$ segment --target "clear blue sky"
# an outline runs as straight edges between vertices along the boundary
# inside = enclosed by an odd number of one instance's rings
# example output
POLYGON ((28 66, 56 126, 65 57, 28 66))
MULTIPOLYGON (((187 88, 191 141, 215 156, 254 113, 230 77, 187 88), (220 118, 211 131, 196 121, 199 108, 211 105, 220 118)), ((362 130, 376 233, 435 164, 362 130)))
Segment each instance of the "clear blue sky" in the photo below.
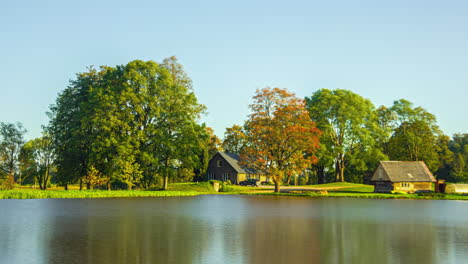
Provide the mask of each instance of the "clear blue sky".
POLYGON ((16 1, 0 2, 0 122, 21 122, 29 132, 27 138, 39 137, 42 125, 47 123, 46 111, 76 73, 86 70, 87 66, 124 64, 135 59, 162 61, 165 57, 176 55, 194 82, 195 91, 200 101, 209 108, 204 121, 213 128, 218 136, 222 136, 226 127, 243 122, 249 113, 248 106, 255 89, 267 86, 287 88, 301 97, 308 96, 320 88, 339 88, 351 90, 369 99, 376 105, 391 105, 395 99, 405 98, 435 114, 442 129, 448 135, 459 132, 468 132, 468 1, 397 0, 391 1, 249 1, 245 0, 229 1, 140 1, 95 0, 67 1, 16 1))

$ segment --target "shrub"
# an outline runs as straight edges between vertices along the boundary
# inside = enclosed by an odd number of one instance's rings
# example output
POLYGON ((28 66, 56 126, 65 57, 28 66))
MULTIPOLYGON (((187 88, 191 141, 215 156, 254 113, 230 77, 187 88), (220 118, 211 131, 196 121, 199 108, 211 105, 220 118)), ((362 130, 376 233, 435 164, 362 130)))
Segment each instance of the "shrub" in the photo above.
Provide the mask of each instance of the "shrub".
POLYGON ((224 184, 224 182, 221 186, 220 190, 218 191, 223 192, 233 192, 237 190, 232 186, 228 184, 224 184))
POLYGON ((304 177, 300 177, 298 180, 298 184, 301 185, 306 185, 306 178, 304 177))
POLYGON ((446 196, 446 194, 442 193, 435 193, 429 192, 431 193, 420 193, 416 194, 419 196, 426 197, 438 198, 442 198, 446 196))
POLYGON ((225 181, 224 180, 223 185, 232 185, 231 181, 229 180, 225 181))
POLYGON ((3 182, 1 188, 6 190, 10 190, 14 189, 15 183, 14 179, 12 175, 9 175, 3 182))
POLYGON ((409 193, 402 191, 401 191, 391 191, 392 194, 404 194, 405 195, 409 193))

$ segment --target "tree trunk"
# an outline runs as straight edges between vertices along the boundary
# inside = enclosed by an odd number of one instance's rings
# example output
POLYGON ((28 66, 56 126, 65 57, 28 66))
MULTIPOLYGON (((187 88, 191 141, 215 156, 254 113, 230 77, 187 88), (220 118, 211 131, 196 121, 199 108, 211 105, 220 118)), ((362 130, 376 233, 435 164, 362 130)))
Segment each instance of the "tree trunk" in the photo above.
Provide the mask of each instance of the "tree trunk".
POLYGON ((83 182, 81 178, 80 181, 80 186, 79 190, 81 191, 83 188, 83 182))
POLYGON ((40 190, 45 190, 44 179, 44 175, 41 176, 40 173, 38 176, 39 180, 39 184, 40 190))
POLYGON ((289 185, 290 183, 291 177, 290 173, 287 177, 287 181, 286 181, 289 185))
POLYGON ((68 183, 64 184, 64 190, 68 191, 69 189, 68 188, 68 184, 66 184, 68 183))
POLYGON ((344 159, 343 154, 340 154, 335 164, 335 168, 336 176, 335 178, 336 182, 344 182, 344 173, 345 163, 344 159))
POLYGON ((167 190, 168 186, 168 177, 169 179, 168 174, 166 171, 166 176, 165 174, 164 179, 163 190, 167 190))
POLYGON ((317 169, 317 183, 320 184, 324 184, 325 182, 325 173, 324 166, 318 166, 317 169))
POLYGON ((275 186, 275 193, 280 193, 280 181, 278 180, 274 180, 275 186))
POLYGON ((47 188, 47 184, 49 180, 49 171, 47 168, 45 171, 44 177, 43 190, 46 190, 47 188))
POLYGON ((165 173, 163 186, 163 190, 167 190, 168 186, 169 170, 169 159, 166 159, 165 164, 166 168, 164 169, 166 170, 165 173))
POLYGON ((89 183, 86 183, 86 186, 87 190, 91 190, 92 188, 92 187, 91 183, 87 182, 89 183))
POLYGON ((110 180, 106 182, 106 189, 110 191, 111 189, 111 187, 110 180))
POLYGON ((340 182, 345 182, 344 175, 344 165, 341 165, 340 168, 340 182))

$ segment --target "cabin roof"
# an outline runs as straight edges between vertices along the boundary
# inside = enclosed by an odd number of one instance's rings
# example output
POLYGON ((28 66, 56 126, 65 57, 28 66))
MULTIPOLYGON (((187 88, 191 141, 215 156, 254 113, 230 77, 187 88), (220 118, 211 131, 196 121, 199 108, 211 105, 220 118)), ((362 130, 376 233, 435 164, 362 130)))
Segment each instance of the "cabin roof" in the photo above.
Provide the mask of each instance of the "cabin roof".
MULTIPOLYGON (((423 161, 381 161, 379 167, 381 166, 385 173, 392 182, 436 182, 434 177, 423 161)), ((371 180, 374 181, 378 181, 376 173, 375 172, 371 180)))
POLYGON ((237 173, 254 174, 261 174, 259 173, 253 169, 243 167, 239 165, 240 159, 239 155, 234 153, 223 152, 219 151, 221 152, 217 152, 233 167, 233 169, 237 171, 237 173))

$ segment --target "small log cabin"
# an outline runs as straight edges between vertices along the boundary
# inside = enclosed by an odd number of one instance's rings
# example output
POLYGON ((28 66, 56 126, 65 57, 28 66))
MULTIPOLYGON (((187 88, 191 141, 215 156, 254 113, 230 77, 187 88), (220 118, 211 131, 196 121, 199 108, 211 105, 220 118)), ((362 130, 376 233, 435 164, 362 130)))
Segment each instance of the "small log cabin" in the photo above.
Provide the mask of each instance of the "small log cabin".
POLYGON ((421 192, 432 192, 432 183, 435 182, 435 178, 429 170, 423 161, 381 161, 378 167, 374 173, 371 179, 372 184, 375 186, 374 192, 383 193, 381 192, 401 191, 410 193, 421 192))
POLYGON ((225 181, 230 180, 232 184, 238 184, 242 181, 249 179, 257 179, 261 181, 267 181, 267 176, 252 169, 245 168, 239 165, 240 160, 239 155, 232 153, 223 152, 219 152, 213 156, 208 165, 207 178, 209 180, 216 180, 225 181))

